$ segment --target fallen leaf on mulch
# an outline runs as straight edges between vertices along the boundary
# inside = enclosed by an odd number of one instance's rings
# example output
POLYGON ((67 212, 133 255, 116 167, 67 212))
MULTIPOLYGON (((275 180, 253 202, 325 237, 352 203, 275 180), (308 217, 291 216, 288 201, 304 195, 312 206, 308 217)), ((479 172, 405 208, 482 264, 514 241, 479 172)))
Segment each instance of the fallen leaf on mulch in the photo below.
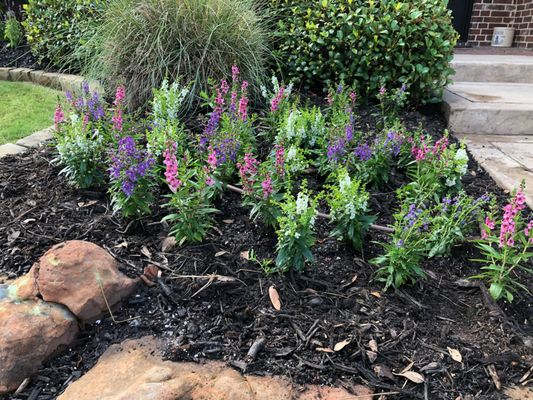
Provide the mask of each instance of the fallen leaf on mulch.
POLYGON ((231 224, 235 221, 232 219, 225 219, 221 222, 224 222, 226 224, 231 224))
POLYGON ((246 251, 242 251, 240 254, 240 257, 245 260, 249 260, 250 259, 249 256, 249 252, 247 249, 246 251))
POLYGON ((270 286, 269 289, 269 294, 270 300, 274 308, 278 311, 282 310, 281 309, 281 302, 280 297, 278 292, 275 288, 274 286, 270 286))
POLYGON ((394 380, 394 377, 389 367, 385 365, 381 364, 375 364, 373 368, 374 372, 378 377, 382 378, 386 378, 390 380, 394 380))
POLYGON ((176 238, 172 236, 168 236, 170 237, 166 237, 162 242, 162 247, 161 245, 162 252, 166 252, 169 250, 173 249, 176 245, 176 238))
POLYGON ((449 353, 452 359, 460 363, 462 362, 462 356, 460 352, 456 349, 455 349, 448 347, 447 348, 449 353))
POLYGON ((151 259, 152 255, 148 248, 147 247, 143 245, 141 249, 141 254, 148 258, 149 259, 151 259))
POLYGON ((346 339, 342 341, 337 343, 334 347, 334 351, 336 352, 340 351, 349 344, 351 343, 351 340, 347 339, 346 339))
POLYGON ((113 247, 115 248, 126 248, 128 247, 128 243, 127 241, 123 241, 123 242, 118 244, 113 247))
POLYGON ((402 376, 406 378, 412 382, 419 384, 424 382, 425 380, 424 376, 416 372, 412 371, 405 371, 405 372, 394 375, 402 376))
POLYGON ((21 232, 19 231, 13 231, 13 232, 9 234, 7 240, 7 244, 10 245, 20 236, 21 232))
POLYGON ((368 345, 369 347, 372 351, 377 353, 378 351, 378 346, 376 340, 372 339, 373 340, 370 340, 368 345))
POLYGON ((329 348, 319 347, 315 348, 315 350, 319 352, 333 353, 335 351, 329 348))
POLYGON ((371 291, 371 295, 377 298, 381 298, 381 293, 376 291, 372 292, 371 291))

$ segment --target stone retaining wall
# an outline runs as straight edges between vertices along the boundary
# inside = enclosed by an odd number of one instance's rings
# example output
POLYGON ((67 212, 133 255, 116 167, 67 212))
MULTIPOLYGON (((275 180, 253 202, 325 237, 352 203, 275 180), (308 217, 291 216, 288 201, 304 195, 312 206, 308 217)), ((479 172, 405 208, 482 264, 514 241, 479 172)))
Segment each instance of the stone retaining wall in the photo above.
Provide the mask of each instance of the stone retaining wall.
MULTIPOLYGON (((82 83, 85 81, 84 77, 76 75, 48 72, 41 70, 34 70, 26 68, 18 68, 0 67, 0 81, 29 82, 42 86, 51 88, 56 90, 77 92, 81 90, 82 83)), ((94 81, 89 81, 91 89, 102 93, 103 89, 101 85, 94 81)))

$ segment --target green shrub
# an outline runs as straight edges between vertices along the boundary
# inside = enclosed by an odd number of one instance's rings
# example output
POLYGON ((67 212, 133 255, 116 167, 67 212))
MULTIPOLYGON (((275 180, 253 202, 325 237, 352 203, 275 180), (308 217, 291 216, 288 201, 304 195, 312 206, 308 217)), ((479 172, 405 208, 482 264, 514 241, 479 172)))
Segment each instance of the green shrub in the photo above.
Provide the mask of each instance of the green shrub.
POLYGON ((26 13, 26 18, 23 24, 26 31, 26 38, 31 47, 32 53, 42 62, 49 63, 59 68, 76 71, 81 70, 81 60, 71 56, 78 47, 86 42, 87 38, 91 37, 106 5, 109 0, 29 0, 28 4, 24 6, 26 13))
MULTIPOLYGON (((263 76, 267 44, 266 34, 261 18, 250 0, 114 0, 106 11, 103 23, 88 47, 94 56, 90 65, 84 73, 88 76, 103 80, 109 89, 123 83, 126 88, 128 107, 135 108, 146 105, 152 94, 152 87, 159 87, 164 78, 184 82, 191 82, 191 95, 197 94, 208 87, 208 78, 220 78, 226 75, 233 64, 239 65, 242 78, 258 83, 263 76)), ((193 96, 188 96, 188 106, 193 96)))
POLYGON ((22 27, 20 23, 12 12, 8 12, 3 34, 4 39, 8 42, 10 47, 15 47, 19 46, 22 42, 23 36, 23 32, 22 27))
POLYGON ((307 87, 313 88, 331 85, 342 80, 348 82, 355 81, 361 93, 375 96, 382 85, 388 88, 397 87, 404 83, 409 87, 412 97, 425 101, 439 99, 452 71, 448 66, 458 36, 451 24, 451 18, 446 6, 448 0, 428 0, 408 1, 386 0, 270 0, 273 11, 277 16, 277 28, 275 34, 275 55, 286 77, 307 87))

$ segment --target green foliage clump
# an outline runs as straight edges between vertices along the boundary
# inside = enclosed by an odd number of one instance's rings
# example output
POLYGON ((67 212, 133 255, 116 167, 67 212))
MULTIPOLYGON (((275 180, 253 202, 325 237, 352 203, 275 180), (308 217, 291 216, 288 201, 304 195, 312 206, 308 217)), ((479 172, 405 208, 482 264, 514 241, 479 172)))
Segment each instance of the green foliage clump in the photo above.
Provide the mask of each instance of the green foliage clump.
POLYGON ((274 34, 276 48, 274 53, 286 76, 294 81, 308 87, 326 87, 342 80, 357 82, 360 93, 376 96, 382 86, 389 87, 404 83, 409 86, 412 100, 415 96, 422 101, 439 99, 452 71, 448 64, 452 57, 457 35, 451 24, 451 19, 446 0, 399 1, 395 0, 323 0, 318 2, 309 0, 271 0, 271 6, 277 17, 277 28, 274 34))
POLYGON ((10 47, 14 48, 18 46, 22 43, 23 37, 23 32, 22 27, 19 21, 15 17, 14 13, 8 12, 7 15, 7 19, 5 23, 4 31, 3 36, 8 43, 10 47))
POLYGON ((202 91, 208 90, 209 78, 218 79, 223 78, 234 63, 240 66, 243 79, 253 82, 260 82, 263 78, 267 41, 262 19, 250 0, 115 0, 107 8, 103 22, 87 47, 92 54, 88 59, 89 65, 85 71, 85 75, 103 80, 111 88, 123 83, 128 94, 127 103, 130 108, 145 107, 152 94, 152 87, 159 87, 164 78, 191 82, 187 105, 191 103, 192 99, 202 91))
POLYGON ((23 23, 26 33, 26 38, 34 55, 42 62, 46 62, 62 69, 76 71, 80 71, 82 61, 74 55, 78 47, 86 43, 88 38, 92 36, 106 6, 108 0, 31 0, 24 6, 26 17, 23 23))

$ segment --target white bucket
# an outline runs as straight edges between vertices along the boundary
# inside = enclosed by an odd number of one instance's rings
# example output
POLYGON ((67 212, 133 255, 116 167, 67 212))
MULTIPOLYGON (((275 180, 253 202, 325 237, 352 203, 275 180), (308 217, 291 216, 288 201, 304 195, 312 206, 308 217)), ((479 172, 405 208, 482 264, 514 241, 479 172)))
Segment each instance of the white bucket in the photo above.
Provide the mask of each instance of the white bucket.
POLYGON ((499 27, 494 28, 492 40, 491 46, 495 47, 511 47, 512 45, 514 34, 515 29, 506 27, 499 27))

